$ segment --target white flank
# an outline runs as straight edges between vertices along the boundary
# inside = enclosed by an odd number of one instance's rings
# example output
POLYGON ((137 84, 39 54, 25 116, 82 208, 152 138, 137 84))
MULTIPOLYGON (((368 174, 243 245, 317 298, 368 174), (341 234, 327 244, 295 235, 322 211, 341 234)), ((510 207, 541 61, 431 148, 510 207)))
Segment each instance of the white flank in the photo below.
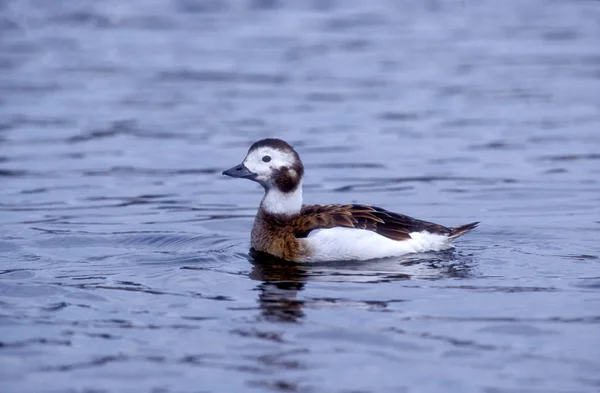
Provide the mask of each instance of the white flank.
POLYGON ((283 193, 274 187, 268 190, 262 200, 261 205, 262 209, 268 213, 292 215, 299 213, 301 209, 303 200, 302 197, 302 183, 301 181, 295 191, 288 193, 283 193))
POLYGON ((304 262, 332 261, 341 260, 364 260, 404 255, 409 253, 444 250, 451 247, 447 236, 434 234, 427 232, 416 232, 410 233, 411 239, 400 241, 390 239, 371 231, 351 228, 337 227, 336 228, 315 230, 309 233, 308 237, 299 240, 309 249, 310 257, 306 258, 304 262))

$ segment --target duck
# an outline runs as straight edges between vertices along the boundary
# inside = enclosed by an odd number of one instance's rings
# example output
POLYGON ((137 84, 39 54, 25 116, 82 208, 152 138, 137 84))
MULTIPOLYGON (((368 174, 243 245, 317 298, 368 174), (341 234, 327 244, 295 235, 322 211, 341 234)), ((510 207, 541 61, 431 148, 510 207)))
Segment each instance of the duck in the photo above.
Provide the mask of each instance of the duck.
POLYGON ((360 204, 325 204, 303 205, 303 190, 304 166, 298 153, 289 143, 277 138, 267 138, 255 142, 250 147, 242 163, 222 172, 226 176, 254 181, 264 187, 264 195, 260 203, 251 232, 251 252, 265 253, 290 262, 360 261, 401 256, 408 254, 444 250, 452 247, 451 241, 478 227, 479 221, 454 227, 448 227, 386 210, 379 207, 360 204))

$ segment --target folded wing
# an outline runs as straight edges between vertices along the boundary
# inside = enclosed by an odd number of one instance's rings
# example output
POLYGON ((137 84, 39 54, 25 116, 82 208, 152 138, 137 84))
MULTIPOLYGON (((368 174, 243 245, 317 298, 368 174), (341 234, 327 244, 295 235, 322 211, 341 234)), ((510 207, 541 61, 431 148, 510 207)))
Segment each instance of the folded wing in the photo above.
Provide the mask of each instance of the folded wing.
POLYGON ((354 204, 347 205, 307 205, 303 207, 299 216, 293 220, 292 225, 296 238, 306 238, 311 231, 319 229, 342 227, 369 230, 393 240, 405 240, 411 238, 410 233, 426 231, 433 234, 447 235, 451 234, 451 229, 441 225, 420 220, 404 215, 391 212, 378 207, 354 204))

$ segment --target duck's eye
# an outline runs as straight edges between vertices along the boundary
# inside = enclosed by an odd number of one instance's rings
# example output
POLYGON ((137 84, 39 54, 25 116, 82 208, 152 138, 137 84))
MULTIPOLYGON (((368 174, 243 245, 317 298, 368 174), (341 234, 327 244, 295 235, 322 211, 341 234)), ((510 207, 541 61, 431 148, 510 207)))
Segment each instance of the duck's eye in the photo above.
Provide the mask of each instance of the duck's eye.
POLYGON ((270 162, 271 161, 271 157, 267 155, 266 155, 262 157, 262 161, 266 163, 270 162))

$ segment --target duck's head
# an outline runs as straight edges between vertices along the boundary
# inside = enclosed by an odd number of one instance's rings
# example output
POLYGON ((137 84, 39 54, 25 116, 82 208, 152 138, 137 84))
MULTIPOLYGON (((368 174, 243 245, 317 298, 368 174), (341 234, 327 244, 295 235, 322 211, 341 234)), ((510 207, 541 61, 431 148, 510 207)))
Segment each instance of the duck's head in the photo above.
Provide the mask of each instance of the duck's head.
POLYGON ((304 167, 297 152, 286 142, 282 140, 273 138, 267 138, 256 142, 251 146, 245 158, 241 164, 233 167, 223 172, 222 174, 236 178, 246 178, 257 182, 263 186, 267 192, 271 191, 277 191, 284 194, 293 193, 301 186, 304 173, 304 167))

